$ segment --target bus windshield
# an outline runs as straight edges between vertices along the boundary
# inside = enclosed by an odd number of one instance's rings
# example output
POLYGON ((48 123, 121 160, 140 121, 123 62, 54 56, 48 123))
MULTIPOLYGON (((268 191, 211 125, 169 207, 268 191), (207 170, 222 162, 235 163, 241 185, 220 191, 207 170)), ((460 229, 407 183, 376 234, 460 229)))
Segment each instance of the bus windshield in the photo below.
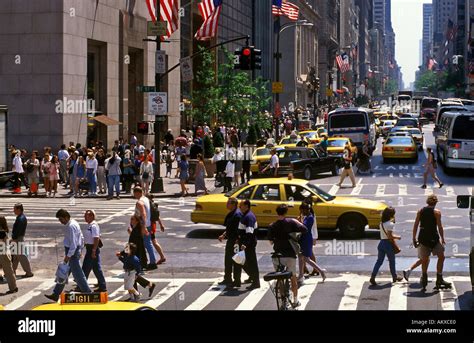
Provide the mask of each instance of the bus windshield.
POLYGON ((343 114, 331 115, 329 125, 331 129, 357 128, 366 128, 366 124, 365 113, 345 113, 343 114))

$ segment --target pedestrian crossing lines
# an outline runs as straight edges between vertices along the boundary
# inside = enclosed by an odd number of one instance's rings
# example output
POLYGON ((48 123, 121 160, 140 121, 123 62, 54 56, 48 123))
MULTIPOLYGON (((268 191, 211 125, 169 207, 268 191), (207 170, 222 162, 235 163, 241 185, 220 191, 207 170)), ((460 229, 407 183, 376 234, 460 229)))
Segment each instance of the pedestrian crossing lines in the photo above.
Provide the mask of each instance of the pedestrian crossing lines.
POLYGON ((315 184, 324 191, 332 195, 343 196, 355 196, 360 197, 369 196, 383 198, 383 197, 404 196, 424 197, 431 194, 435 194, 440 197, 449 198, 454 198, 458 195, 465 195, 470 193, 470 187, 464 186, 450 186, 439 189, 438 186, 428 185, 426 189, 421 189, 419 184, 369 184, 359 183, 353 188, 348 185, 341 186, 330 184, 315 184))
MULTIPOLYGON (((383 277, 377 278, 378 286, 371 286, 368 281, 369 276, 351 273, 330 276, 323 282, 318 278, 307 279, 299 289, 300 310, 471 310, 473 304, 470 280, 467 276, 444 277, 446 280, 453 283, 453 290, 434 291, 434 279, 430 282, 426 292, 421 292, 421 287, 416 279, 409 283, 406 282, 391 284, 391 278, 383 277)), ((148 297, 148 289, 140 289, 143 303, 158 310, 276 310, 275 299, 268 282, 261 281, 261 288, 247 291, 244 286, 238 289, 228 290, 223 286, 217 285, 220 279, 212 278, 202 279, 180 278, 169 279, 161 278, 146 278, 157 285, 153 296, 148 297)), ((14 299, 5 306, 7 310, 27 310, 46 302, 43 295, 53 286, 53 280, 39 280, 33 277, 21 285, 34 284, 33 288, 14 299)), ((107 277, 107 283, 110 301, 123 301, 128 299, 128 292, 123 289, 123 280, 119 277, 107 277)), ((21 286, 20 291, 26 288, 21 286)))

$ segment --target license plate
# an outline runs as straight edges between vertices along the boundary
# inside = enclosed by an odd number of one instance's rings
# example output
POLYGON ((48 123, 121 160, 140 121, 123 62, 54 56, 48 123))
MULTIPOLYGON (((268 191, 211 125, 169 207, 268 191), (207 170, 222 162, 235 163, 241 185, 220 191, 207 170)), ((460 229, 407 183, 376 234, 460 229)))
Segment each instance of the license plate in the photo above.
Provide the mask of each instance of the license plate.
POLYGON ((395 150, 396 153, 401 153, 404 151, 402 150, 395 150))

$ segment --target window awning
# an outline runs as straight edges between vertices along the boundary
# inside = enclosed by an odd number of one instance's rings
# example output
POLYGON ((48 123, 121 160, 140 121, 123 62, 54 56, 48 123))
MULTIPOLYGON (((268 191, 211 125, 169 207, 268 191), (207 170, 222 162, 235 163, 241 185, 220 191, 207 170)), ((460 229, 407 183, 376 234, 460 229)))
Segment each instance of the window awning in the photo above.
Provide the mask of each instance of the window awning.
POLYGON ((122 124, 122 123, 116 120, 105 115, 101 115, 90 118, 93 119, 107 126, 111 126, 118 125, 122 124))

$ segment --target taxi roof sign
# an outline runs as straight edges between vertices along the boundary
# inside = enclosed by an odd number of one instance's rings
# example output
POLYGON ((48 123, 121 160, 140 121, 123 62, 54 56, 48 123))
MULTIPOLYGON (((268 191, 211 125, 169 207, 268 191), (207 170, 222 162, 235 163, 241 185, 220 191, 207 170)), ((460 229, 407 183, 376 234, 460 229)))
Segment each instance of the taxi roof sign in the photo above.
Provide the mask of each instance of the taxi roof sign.
POLYGON ((60 301, 61 304, 104 304, 108 302, 108 292, 103 292, 87 293, 69 292, 71 293, 62 293, 60 301))

